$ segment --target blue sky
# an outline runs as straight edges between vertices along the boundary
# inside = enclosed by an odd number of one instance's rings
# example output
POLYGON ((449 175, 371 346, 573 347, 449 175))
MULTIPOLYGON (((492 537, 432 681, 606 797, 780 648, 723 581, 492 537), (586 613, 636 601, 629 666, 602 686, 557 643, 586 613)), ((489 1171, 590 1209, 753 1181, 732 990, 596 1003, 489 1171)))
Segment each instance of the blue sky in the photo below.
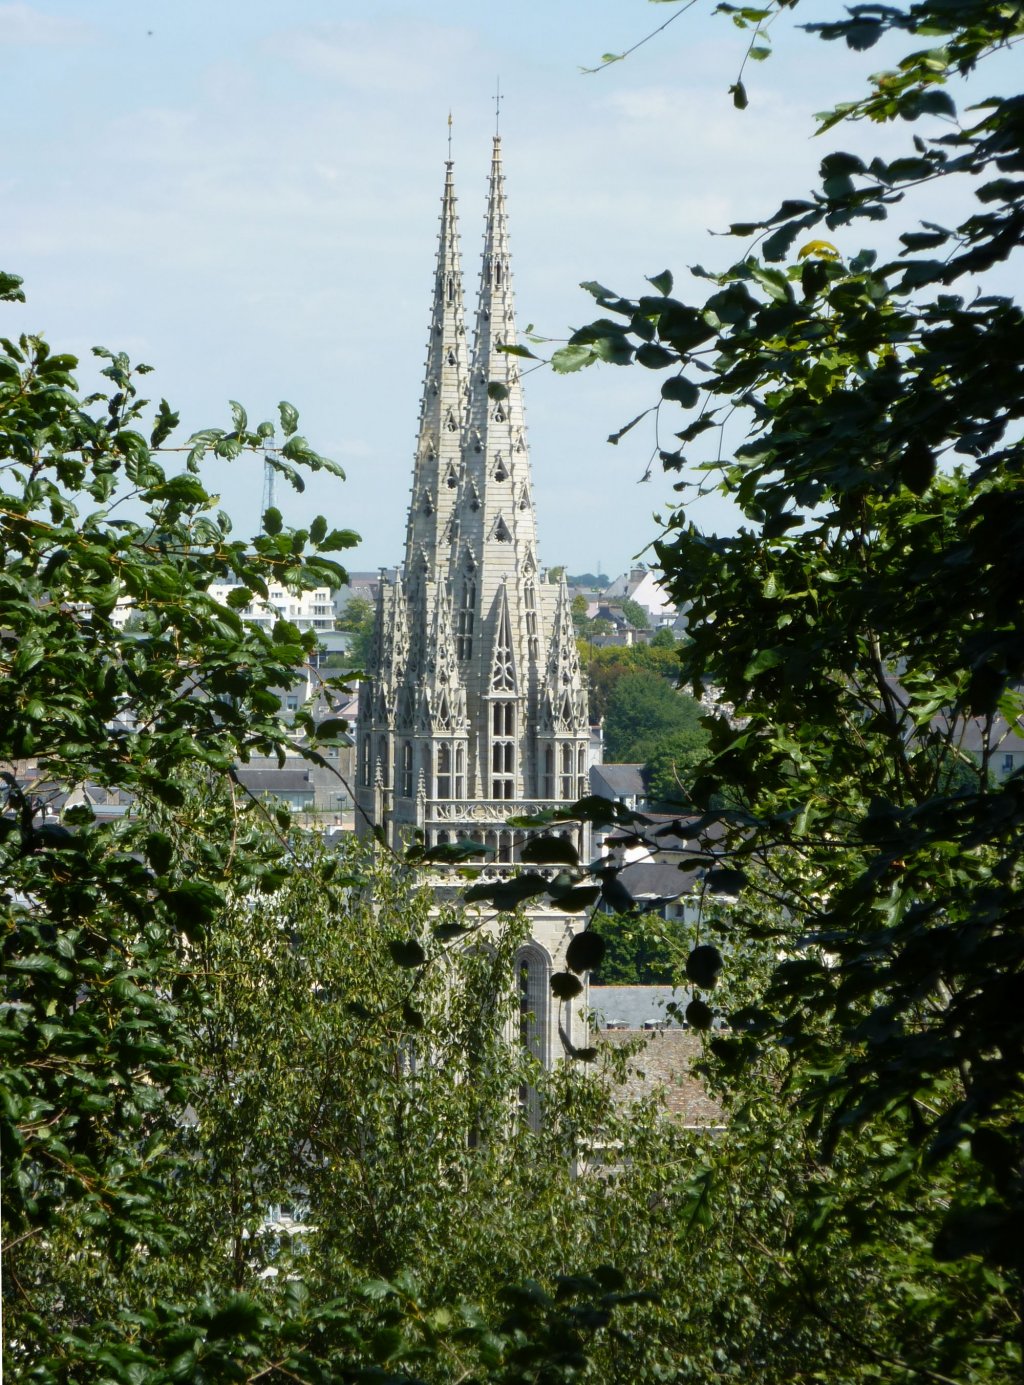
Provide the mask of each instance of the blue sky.
MULTIPOLYGON (((449 108, 468 303, 475 299, 496 78, 503 88, 502 128, 519 322, 557 338, 595 314, 578 282, 595 278, 625 294, 643 291, 643 277, 670 266, 683 281, 689 264, 725 265, 743 247, 709 235, 804 193, 824 152, 864 142, 863 131, 813 139, 812 113, 858 91, 858 74, 884 66, 884 54, 852 55, 789 29, 776 34, 773 60, 746 69, 750 108, 737 113, 727 94, 745 49, 746 36, 701 3, 629 59, 591 76, 579 68, 634 43, 674 10, 645 0, 454 0, 430 4, 310 0, 0 0, 6 138, 0 165, 0 265, 25 277, 28 306, 0 312, 2 334, 40 330, 63 349, 86 355, 94 343, 121 350, 158 368, 146 383, 178 408, 188 428, 228 423, 227 399, 240 399, 253 419, 271 416, 282 396, 298 406, 309 441, 345 465, 348 482, 315 481, 304 495, 278 495, 288 522, 303 523, 317 510, 364 535, 349 561, 358 570, 395 563, 401 554, 423 367, 449 108)), ((654 398, 658 379, 641 369, 604 368, 561 379, 539 370, 527 379, 527 409, 543 560, 581 570, 621 571, 659 532, 653 515, 673 499, 660 472, 641 485, 653 439, 640 428, 617 449, 604 439, 654 398)), ((234 463, 213 481, 241 533, 257 525, 261 482, 258 466, 234 463)), ((713 499, 694 512, 705 527, 729 527, 733 518, 713 499)), ((872 130, 867 138, 891 152, 903 145, 902 134, 872 130)), ((835 6, 801 4, 799 19, 835 6)), ((856 251, 863 233, 853 232, 840 248, 856 251)))

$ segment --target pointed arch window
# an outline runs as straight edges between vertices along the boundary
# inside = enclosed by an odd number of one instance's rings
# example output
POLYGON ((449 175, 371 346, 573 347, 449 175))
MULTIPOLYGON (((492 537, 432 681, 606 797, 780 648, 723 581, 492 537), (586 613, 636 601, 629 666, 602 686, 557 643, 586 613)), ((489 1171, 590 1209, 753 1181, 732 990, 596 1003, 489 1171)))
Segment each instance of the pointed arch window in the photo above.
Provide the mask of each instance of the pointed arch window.
POLYGON ((369 733, 362 735, 360 746, 360 761, 359 772, 360 782, 363 787, 369 787, 371 782, 371 739, 369 733))
POLYGON ((446 357, 446 363, 450 366, 455 366, 457 363, 457 357, 454 349, 450 348, 446 357))
POLYGON ((512 537, 511 533, 502 516, 499 516, 495 523, 492 533, 492 537, 499 542, 510 542, 512 537))
POLYGON ((446 414, 445 426, 447 431, 453 433, 458 431, 458 424, 454 416, 453 411, 449 408, 446 414))
POLYGON ((491 713, 491 798, 506 800, 514 798, 515 786, 516 730, 516 712, 515 703, 509 699, 492 702, 491 713))
POLYGON ((539 652, 535 589, 532 582, 526 582, 524 589, 524 602, 529 653, 531 659, 537 659, 539 652))
POLYGON ((460 605, 457 614, 457 630, 456 634, 457 656, 461 661, 472 657, 476 596, 476 582, 473 572, 467 572, 463 579, 460 605))
POLYGON ((560 747, 559 797, 564 801, 570 801, 574 798, 573 788, 574 782, 573 747, 567 743, 563 743, 560 747))
POLYGON ((553 746, 549 745, 545 748, 544 757, 544 783, 543 796, 547 799, 555 799, 555 754, 553 746))
POLYGON ((493 478, 497 481, 502 482, 507 480, 510 475, 500 452, 496 456, 494 468, 492 474, 493 478))
POLYGON ((446 281, 446 300, 448 304, 453 304, 455 297, 455 288, 454 275, 448 274, 446 281))
POLYGON ((466 749, 464 745, 458 744, 455 748, 455 758, 454 799, 461 800, 465 798, 465 771, 466 749))
POLYGON ((500 402, 498 402, 495 407, 492 414, 493 420, 500 423, 506 421, 506 414, 500 402))
POLYGON ((445 479, 446 486, 450 489, 457 489, 458 481, 457 473, 453 464, 449 463, 445 479))
POLYGON ((585 796, 588 790, 587 759, 587 751, 585 746, 579 745, 577 752, 578 784, 577 785, 577 797, 581 798, 585 796))
POLYGON ((442 729, 449 729, 451 725, 451 717, 450 706, 448 696, 446 691, 442 690, 439 698, 436 716, 436 722, 438 727, 442 729))
MULTIPOLYGON (((523 949, 516 958, 515 973, 518 1004, 518 1038, 522 1047, 541 1064, 546 1066, 549 1060, 548 1045, 551 960, 535 943, 523 949)), ((535 1128, 539 1126, 540 1110, 536 1090, 524 1082, 518 1090, 521 1117, 535 1128)))
POLYGON ((435 796, 439 799, 447 799, 451 798, 452 776, 452 747, 446 743, 441 743, 437 748, 435 796))
POLYGON ((413 747, 410 741, 406 740, 401 743, 400 793, 402 797, 409 798, 413 797, 414 768, 414 760, 413 747))
POLYGON ((434 506, 433 501, 429 492, 425 492, 422 505, 423 513, 428 517, 433 515, 434 511, 434 506))
POLYGON ((491 678, 491 690, 497 692, 513 692, 516 686, 515 666, 510 622, 507 604, 503 600, 496 636, 491 678))

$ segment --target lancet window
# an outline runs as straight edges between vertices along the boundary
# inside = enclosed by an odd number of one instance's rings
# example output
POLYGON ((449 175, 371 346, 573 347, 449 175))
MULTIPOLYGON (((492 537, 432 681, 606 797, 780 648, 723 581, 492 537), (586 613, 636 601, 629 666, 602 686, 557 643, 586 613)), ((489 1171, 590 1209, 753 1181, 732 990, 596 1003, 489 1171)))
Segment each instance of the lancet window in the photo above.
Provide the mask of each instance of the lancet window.
POLYGON ((457 631, 456 635, 457 655, 460 660, 472 658, 476 595, 476 583, 473 573, 467 573, 463 580, 460 606, 457 615, 457 631))
POLYGON ((491 703, 491 798, 507 800, 514 797, 515 789, 516 722, 515 702, 501 700, 491 703))
POLYGON ((402 797, 409 798, 413 797, 414 761, 413 747, 410 741, 403 741, 401 746, 400 785, 400 793, 402 797))
POLYGON ((564 801, 571 801, 574 797, 574 781, 573 748, 569 743, 563 743, 560 747, 559 797, 564 801))
POLYGON ((524 588, 524 602, 526 617, 526 629, 530 659, 536 659, 539 653, 536 606, 536 595, 534 586, 532 582, 528 582, 524 588))
POLYGON ((491 681, 491 690, 497 692, 514 692, 516 683, 510 624, 507 606, 503 605, 497 635, 491 681))
POLYGON ((440 799, 447 799, 451 797, 452 779, 452 747, 446 743, 442 743, 437 748, 436 766, 436 797, 440 799))

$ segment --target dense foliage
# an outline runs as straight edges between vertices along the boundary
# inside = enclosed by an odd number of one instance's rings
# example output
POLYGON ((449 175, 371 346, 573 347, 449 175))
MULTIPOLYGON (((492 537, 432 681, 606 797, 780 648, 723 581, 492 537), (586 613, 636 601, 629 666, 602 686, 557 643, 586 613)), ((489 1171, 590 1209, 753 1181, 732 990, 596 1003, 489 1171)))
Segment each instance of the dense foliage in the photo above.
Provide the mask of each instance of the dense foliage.
MULTIPOLYGON (((222 467, 246 452, 264 456, 301 489, 303 468, 334 468, 297 435, 295 409, 280 405, 281 445, 269 423, 251 429, 239 404, 230 430, 207 429, 175 444, 176 414, 137 397, 139 375, 123 356, 100 352, 106 389, 82 399, 70 374, 78 363, 28 336, 0 343, 0 930, 4 986, 0 1017, 0 1065, 4 1254, 4 1364, 9 1377, 37 1382, 406 1379, 484 1372, 496 1379, 565 1378, 585 1366, 590 1342, 631 1300, 617 1271, 565 1279, 562 1234, 573 1207, 571 1168, 581 1129, 596 1131, 612 1116, 602 1085, 564 1086, 540 1146, 522 1156, 529 1126, 512 1118, 521 1087, 537 1074, 519 1047, 501 1042, 511 931, 453 960, 447 951, 465 930, 443 920, 432 933, 410 882, 313 846, 294 833, 288 813, 247 797, 234 770, 252 754, 319 756, 317 745, 341 728, 302 709, 285 725, 277 692, 311 653, 313 638, 281 618, 265 633, 238 614, 273 581, 294 589, 343 583, 345 573, 328 555, 356 538, 315 518, 307 530, 287 531, 272 508, 255 540, 238 541, 199 474, 205 457, 222 467), (501 1260, 482 1253, 481 1227, 509 1246, 501 1260), (218 580, 239 584, 225 604, 207 594, 218 580), (540 1272, 554 1292, 517 1284, 540 1272), (301 1201, 317 1229, 297 1230, 301 1201), (123 601, 136 613, 122 631, 123 601)), ((599 1235, 570 1260, 579 1271, 599 1235)), ((5 277, 4 296, 21 296, 17 280, 5 277)))
MULTIPOLYGON (((911 123, 905 154, 893 160, 827 152, 818 188, 731 232, 754 246, 724 272, 693 271, 710 291, 682 297, 669 271, 651 277, 652 291, 634 299, 588 284, 605 315, 578 331, 553 361, 563 371, 601 360, 666 372, 658 404, 662 461, 685 498, 656 548, 670 592, 691 602, 683 676, 697 694, 710 682, 721 690, 722 712, 707 719, 713 758, 692 789, 700 825, 727 833, 707 846, 739 897, 733 935, 771 939, 780 957, 763 992, 733 1016, 739 1032, 713 1040, 715 1053, 741 1091, 760 1053, 784 1053, 779 1082, 820 1149, 826 1181, 788 1190, 800 1222, 795 1254, 809 1263, 823 1227, 843 1227, 854 1242, 887 1257, 895 1221, 918 1238, 911 1279, 920 1339, 888 1363, 862 1361, 858 1376, 908 1369, 930 1379, 1008 1378, 1020 1367, 1024 1232, 1024 935, 1020 927, 1024 779, 992 777, 1003 735, 1022 724, 1024 313, 991 274, 1019 254, 1024 228, 1023 97, 978 86, 986 66, 1024 37, 1024 7, 1014 2, 921 0, 900 6, 863 5, 807 26, 824 40, 863 49, 900 34, 912 45, 898 65, 871 78, 867 93, 820 118, 824 132, 852 120, 911 123), (896 258, 840 253, 828 234, 908 212, 916 189, 937 185, 962 208, 955 224, 904 225, 896 258), (744 525, 735 537, 705 536, 688 519, 685 496, 715 486, 740 508, 744 525), (957 1277, 981 1288, 971 1343, 942 1335, 957 1277), (717 438, 728 420, 746 419, 747 437, 729 456, 717 438), (862 1162, 863 1188, 836 1173, 846 1158, 862 1162)), ((768 57, 767 27, 793 0, 756 7, 719 6, 750 34, 751 57, 768 57)))
POLYGON ((681 692, 665 679, 645 669, 637 669, 637 673, 629 673, 617 680, 608 697, 607 713, 604 719, 604 754, 607 760, 627 764, 644 765, 671 740, 674 748, 679 749, 683 742, 697 753, 708 738, 700 724, 701 705, 686 692, 681 692))

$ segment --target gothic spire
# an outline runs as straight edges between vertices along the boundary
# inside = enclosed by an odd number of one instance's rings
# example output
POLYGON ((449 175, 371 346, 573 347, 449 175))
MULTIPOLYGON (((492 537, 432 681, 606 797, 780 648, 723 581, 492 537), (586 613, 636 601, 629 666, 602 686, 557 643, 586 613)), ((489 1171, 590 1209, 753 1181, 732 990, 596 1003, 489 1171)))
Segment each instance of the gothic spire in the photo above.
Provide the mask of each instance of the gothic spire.
POLYGON ((469 379, 469 405, 464 444, 464 483, 459 495, 454 527, 453 568, 467 549, 494 580, 501 574, 514 576, 528 556, 535 562, 536 538, 525 431, 525 416, 518 358, 499 350, 504 345, 515 345, 516 333, 500 135, 493 140, 481 278, 469 379))
POLYGON ((456 498, 461 462, 460 448, 465 416, 468 372, 463 293, 452 161, 447 159, 429 336, 406 544, 405 571, 407 581, 415 582, 415 573, 424 572, 424 558, 431 577, 447 566, 446 533, 456 498))

